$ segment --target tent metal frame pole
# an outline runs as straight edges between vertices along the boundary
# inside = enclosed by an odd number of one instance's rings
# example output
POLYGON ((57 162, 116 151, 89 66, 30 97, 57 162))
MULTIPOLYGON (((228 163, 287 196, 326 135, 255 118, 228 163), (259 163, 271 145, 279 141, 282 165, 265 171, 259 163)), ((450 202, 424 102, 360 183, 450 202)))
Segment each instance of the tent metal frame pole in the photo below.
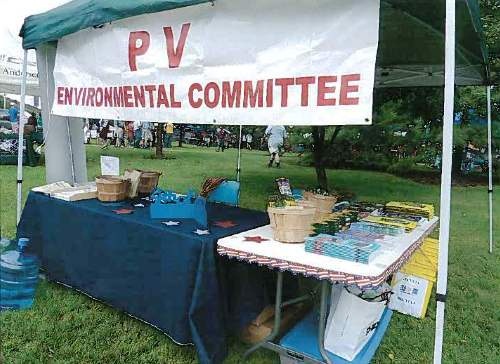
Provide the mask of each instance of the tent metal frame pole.
POLYGON ((487 96, 487 109, 488 147, 488 188, 489 210, 489 253, 493 253, 493 190, 492 167, 492 133, 491 110, 491 86, 488 85, 486 88, 487 96))
POLYGON ((70 126, 70 118, 66 116, 66 121, 68 140, 68 148, 70 156, 71 168, 72 181, 72 185, 76 184, 75 169, 74 158, 72 146, 72 142, 70 126))
POLYGON ((27 78, 27 64, 28 50, 24 50, 23 66, 22 73, 21 92, 21 96, 19 117, 18 144, 18 152, 17 175, 17 207, 16 224, 19 224, 22 208, 22 193, 23 171, 23 141, 24 137, 25 111, 26 86, 27 78))
POLYGON ((239 128, 239 135, 238 150, 237 165, 237 169, 236 178, 237 182, 240 182, 241 163, 241 153, 242 135, 242 125, 240 125, 239 128))
POLYGON ((440 364, 442 361, 442 352, 444 328, 446 293, 447 295, 448 257, 448 251, 450 224, 451 196, 451 182, 453 139, 454 84, 455 80, 455 0, 446 0, 445 37, 445 68, 444 101, 443 133, 442 150, 441 194, 440 199, 440 221, 438 273, 436 295, 437 306, 436 309, 436 319, 434 353, 433 360, 434 364, 440 364))

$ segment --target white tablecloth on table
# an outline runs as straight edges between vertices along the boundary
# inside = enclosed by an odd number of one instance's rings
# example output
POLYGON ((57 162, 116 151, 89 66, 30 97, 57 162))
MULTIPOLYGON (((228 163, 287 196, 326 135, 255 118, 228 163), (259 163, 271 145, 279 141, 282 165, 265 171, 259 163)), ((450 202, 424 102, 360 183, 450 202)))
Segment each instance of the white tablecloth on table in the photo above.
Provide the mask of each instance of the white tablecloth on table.
POLYGON ((397 237, 391 247, 383 246, 374 259, 368 264, 359 263, 307 252, 305 251, 304 244, 289 244, 281 243, 272 239, 272 230, 270 225, 265 226, 223 238, 218 241, 218 250, 219 254, 250 262, 290 271, 322 279, 328 279, 334 282, 356 283, 360 286, 377 285, 381 283, 391 274, 402 266, 410 257, 413 252, 420 247, 424 239, 433 231, 437 224, 439 218, 435 217, 422 223, 412 231, 397 237), (268 239, 259 243, 245 240, 245 237, 257 237, 268 239))

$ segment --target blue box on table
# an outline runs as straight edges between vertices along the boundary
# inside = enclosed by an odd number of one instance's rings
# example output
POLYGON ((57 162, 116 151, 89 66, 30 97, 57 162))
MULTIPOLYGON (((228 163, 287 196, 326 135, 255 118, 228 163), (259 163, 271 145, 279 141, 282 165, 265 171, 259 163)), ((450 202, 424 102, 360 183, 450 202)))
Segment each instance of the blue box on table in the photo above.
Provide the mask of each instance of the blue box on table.
POLYGON ((206 228, 208 226, 208 222, 206 208, 206 199, 195 194, 194 192, 190 192, 186 195, 180 195, 170 191, 164 191, 160 189, 156 189, 150 196, 151 203, 150 208, 150 217, 153 219, 193 219, 201 226, 206 228))

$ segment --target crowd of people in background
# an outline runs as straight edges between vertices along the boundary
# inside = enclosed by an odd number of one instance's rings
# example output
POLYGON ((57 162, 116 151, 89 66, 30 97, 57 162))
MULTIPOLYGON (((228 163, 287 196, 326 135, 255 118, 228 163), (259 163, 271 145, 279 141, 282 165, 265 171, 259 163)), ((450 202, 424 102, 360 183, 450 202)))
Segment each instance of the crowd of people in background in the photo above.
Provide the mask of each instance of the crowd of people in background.
MULTIPOLYGON (((135 121, 116 121, 100 119, 88 119, 85 123, 84 128, 85 142, 88 143, 95 139, 104 149, 111 145, 118 147, 150 148, 156 146, 158 129, 157 127, 158 123, 135 121)), ((162 134, 161 139, 165 148, 171 148, 173 142, 182 139, 183 143, 205 147, 215 147, 217 151, 222 152, 229 148, 237 148, 239 142, 238 133, 232 132, 226 128, 221 126, 213 128, 194 128, 183 125, 175 125, 170 122, 163 122, 161 129, 162 134)), ((266 137, 256 138, 250 131, 242 134, 241 142, 243 147, 249 150, 256 149, 267 149, 266 137)))
MULTIPOLYGON (((161 141, 163 148, 171 148, 174 140, 184 143, 204 147, 214 147, 217 152, 223 152, 229 148, 239 148, 239 133, 222 126, 212 127, 195 127, 184 125, 175 125, 170 122, 162 122, 160 126, 156 123, 144 121, 120 121, 88 119, 85 124, 84 131, 86 144, 93 139, 104 149, 112 145, 118 148, 127 147, 142 148, 146 149, 156 147, 157 143, 161 141)), ((241 134, 241 147, 250 150, 268 150, 270 155, 267 167, 280 167, 280 154, 283 153, 287 133, 284 126, 269 126, 263 134, 256 136, 248 130, 241 134)))
MULTIPOLYGON (((85 142, 89 144, 92 139, 97 139, 98 144, 101 144, 103 149, 111 145, 118 147, 126 147, 149 148, 156 145, 156 132, 153 123, 136 121, 118 121, 89 119, 85 122, 84 129, 84 134, 85 142)), ((170 141, 165 140, 166 148, 171 146, 170 141)), ((165 130, 165 136, 170 135, 165 130)))
MULTIPOLYGON (((83 130, 85 143, 89 143, 93 140, 104 149, 113 146, 120 148, 130 147, 147 149, 156 147, 159 141, 164 148, 172 148, 173 141, 205 147, 214 147, 217 152, 223 152, 229 148, 239 148, 239 131, 235 127, 176 125, 170 122, 157 123, 145 121, 127 121, 96 119, 86 119, 83 130)), ((255 129, 245 130, 241 136, 241 147, 250 150, 268 150, 270 155, 268 166, 280 167, 280 155, 284 150, 285 141, 287 134, 284 126, 269 126, 264 133, 255 129)), ((33 113, 27 120, 25 131, 30 132, 37 129, 39 117, 33 113)), ((19 119, 19 111, 14 103, 8 111, 8 116, 12 123, 17 123, 19 119)))
MULTIPOLYGON (((0 121, 3 121, 1 127, 8 130, 12 132, 18 132, 18 127, 20 119, 20 113, 18 104, 14 102, 10 102, 10 105, 8 109, 4 109, 6 112, 6 114, 2 114, 0 121)), ((35 131, 39 128, 41 129, 42 125, 42 121, 41 116, 39 112, 24 113, 27 117, 24 121, 24 133, 28 134, 35 131)))

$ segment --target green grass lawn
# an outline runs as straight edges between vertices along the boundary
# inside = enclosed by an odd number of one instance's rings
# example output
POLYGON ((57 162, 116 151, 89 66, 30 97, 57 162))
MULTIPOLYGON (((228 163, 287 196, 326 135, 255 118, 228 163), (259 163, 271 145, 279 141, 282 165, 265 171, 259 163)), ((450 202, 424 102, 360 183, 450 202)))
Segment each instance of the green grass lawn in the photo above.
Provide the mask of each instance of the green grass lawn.
MULTIPOLYGON (((26 311, 0 313, 0 363, 186 363, 197 362, 194 347, 178 347, 169 338, 153 328, 62 286, 42 281, 39 286, 34 307, 26 311)), ((488 254, 488 222, 486 187, 455 187, 452 192, 452 212, 449 266, 449 291, 446 314, 446 327, 444 345, 444 363, 500 363, 500 272, 499 245, 493 255, 488 254)), ((198 188, 206 176, 219 176, 233 177, 235 173, 236 150, 217 153, 212 149, 174 148, 170 153, 176 159, 152 160, 150 151, 111 148, 102 153, 120 157, 121 169, 132 167, 162 171, 161 186, 185 192, 190 187, 198 188)), ((432 361, 434 329, 435 303, 433 298, 426 318, 421 320, 399 314, 394 315, 389 329, 375 357, 374 363, 428 363, 432 361)), ((332 187, 353 191, 360 200, 385 201, 392 199, 439 203, 439 186, 422 184, 381 173, 340 170, 329 170, 328 175, 332 187)), ((273 191, 273 178, 287 175, 295 186, 314 185, 315 179, 314 169, 299 166, 295 156, 285 156, 282 170, 266 168, 266 154, 244 151, 242 158, 242 189, 241 202, 244 207, 264 210, 267 195, 273 191)), ((15 236, 16 192, 16 168, 12 166, 0 166, 2 233, 9 237, 15 236)), ((24 199, 30 188, 44 183, 44 167, 25 167, 24 199)), ((98 175, 101 149, 95 146, 88 146, 87 153, 89 179, 98 175)), ((251 359, 251 363, 279 363, 275 354, 260 350, 251 359)), ((228 363, 237 363, 245 347, 232 338, 228 363)), ((499 202, 498 196, 495 203, 497 241, 500 233, 499 202)))

